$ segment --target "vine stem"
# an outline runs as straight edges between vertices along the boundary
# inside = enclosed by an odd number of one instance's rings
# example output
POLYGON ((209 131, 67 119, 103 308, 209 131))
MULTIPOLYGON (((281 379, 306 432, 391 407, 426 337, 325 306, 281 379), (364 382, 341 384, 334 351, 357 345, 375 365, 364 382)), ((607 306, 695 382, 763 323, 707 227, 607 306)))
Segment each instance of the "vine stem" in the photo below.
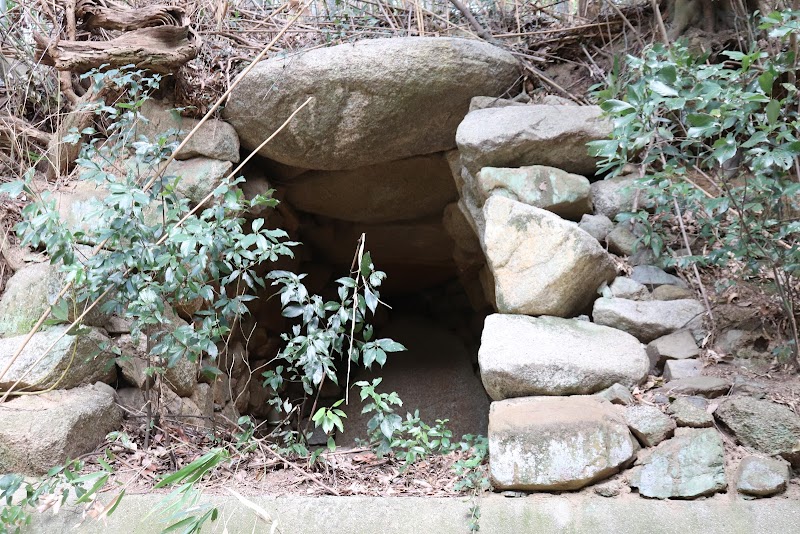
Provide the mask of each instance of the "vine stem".
POLYGON ((359 239, 357 251, 353 261, 353 265, 350 270, 356 272, 355 286, 353 296, 353 304, 349 345, 348 356, 347 375, 345 387, 345 405, 349 404, 349 389, 351 370, 352 358, 352 354, 354 342, 356 315, 358 304, 358 283, 361 276, 361 265, 363 257, 365 245, 365 233, 362 233, 359 239))
MULTIPOLYGON (((714 323, 714 317, 705 287, 700 276, 699 272, 695 263, 692 263, 693 272, 700 289, 710 320, 714 323)), ((681 232, 684 244, 691 257, 692 253, 690 245, 679 205, 677 201, 677 198, 673 197, 673 201, 681 232)))

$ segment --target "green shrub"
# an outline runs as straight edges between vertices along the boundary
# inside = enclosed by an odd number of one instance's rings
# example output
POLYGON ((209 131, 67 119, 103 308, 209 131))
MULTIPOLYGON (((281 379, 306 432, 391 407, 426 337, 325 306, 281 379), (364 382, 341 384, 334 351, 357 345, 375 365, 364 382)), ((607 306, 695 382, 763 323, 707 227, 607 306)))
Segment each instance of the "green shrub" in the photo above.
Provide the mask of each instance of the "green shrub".
POLYGON ((656 44, 640 58, 627 57, 627 71, 596 94, 604 110, 612 117, 614 128, 612 139, 590 143, 590 150, 601 159, 600 170, 618 174, 628 162, 640 165, 643 177, 638 181, 645 195, 638 205, 654 205, 654 213, 640 212, 621 216, 649 229, 641 240, 668 264, 728 267, 737 274, 737 280, 748 279, 759 284, 765 294, 775 294, 787 318, 786 342, 780 350, 798 360, 798 296, 800 213, 800 148, 798 112, 797 59, 788 42, 798 30, 798 13, 782 12, 764 18, 761 28, 769 31, 770 44, 767 49, 754 42, 748 52, 726 51, 723 63, 710 63, 708 56, 694 56, 683 43, 668 48, 656 44), (677 218, 681 236, 677 247, 693 246, 692 254, 675 258, 664 255, 664 242, 677 218))

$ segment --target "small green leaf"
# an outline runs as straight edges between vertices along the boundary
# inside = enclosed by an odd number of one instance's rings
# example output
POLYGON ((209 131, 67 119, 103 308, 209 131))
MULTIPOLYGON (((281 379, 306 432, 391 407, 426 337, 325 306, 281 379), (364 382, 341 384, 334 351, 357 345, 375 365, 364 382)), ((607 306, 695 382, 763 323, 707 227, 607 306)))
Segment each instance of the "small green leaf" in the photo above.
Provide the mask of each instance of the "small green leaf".
POLYGON ((360 269, 361 276, 365 278, 369 276, 373 269, 373 267, 370 252, 365 252, 362 258, 360 269))
POLYGON ((4 193, 8 195, 12 198, 17 198, 23 191, 26 183, 22 180, 16 180, 6 183, 0 184, 0 193, 4 193))
POLYGON ((649 84, 650 89, 658 94, 663 97, 674 97, 679 95, 678 91, 658 80, 652 80, 649 84))
POLYGON ((759 86, 765 94, 769 95, 772 94, 772 91, 775 78, 773 72, 767 71, 758 76, 758 82, 759 86))
POLYGON ((780 115, 781 110, 781 106, 779 100, 772 99, 767 105, 765 110, 768 123, 773 124, 777 121, 780 115))
POLYGON ((602 110, 608 113, 616 114, 620 114, 627 111, 635 111, 634 106, 626 102, 619 100, 614 99, 610 99, 603 102, 600 106, 602 110))

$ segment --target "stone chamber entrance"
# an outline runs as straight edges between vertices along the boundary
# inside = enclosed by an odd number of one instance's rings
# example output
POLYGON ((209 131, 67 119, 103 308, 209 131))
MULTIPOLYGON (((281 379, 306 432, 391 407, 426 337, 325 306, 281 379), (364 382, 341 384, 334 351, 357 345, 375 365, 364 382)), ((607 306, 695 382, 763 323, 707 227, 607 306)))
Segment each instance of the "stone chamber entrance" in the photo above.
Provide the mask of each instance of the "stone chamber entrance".
MULTIPOLYGON (((252 185, 270 183, 282 205, 269 217, 273 226, 290 229, 291 237, 302 242, 291 265, 277 266, 308 275, 304 280, 310 292, 337 300, 335 279, 349 274, 361 234, 365 235, 365 251, 369 251, 376 268, 388 274, 380 289, 382 303, 372 321, 376 338, 389 338, 404 345, 408 351, 390 354, 387 365, 354 370, 349 383, 382 377, 380 392, 396 392, 404 403, 397 411, 403 416, 418 409, 420 418, 432 426, 437 419, 448 419, 447 425, 457 440, 464 434, 486 435, 489 399, 479 378, 477 357, 484 317, 493 311, 483 294, 478 274, 483 262, 479 249, 469 253, 457 247, 452 231, 472 231, 470 227, 452 228, 460 223, 467 224, 457 207, 458 193, 445 153, 436 153, 349 171, 305 171, 301 175, 274 179, 276 164, 266 159, 254 160, 244 172, 246 193, 252 185)), ((362 414, 356 390, 351 390, 344 435, 336 436, 337 445, 353 445, 355 438, 365 438, 369 414, 362 414)), ((247 328, 289 331, 291 322, 281 318, 266 290, 247 328)), ((331 404, 343 396, 341 388, 327 388, 325 392, 333 395, 319 402, 331 404)), ((346 362, 340 362, 340 385, 346 382, 346 362)))

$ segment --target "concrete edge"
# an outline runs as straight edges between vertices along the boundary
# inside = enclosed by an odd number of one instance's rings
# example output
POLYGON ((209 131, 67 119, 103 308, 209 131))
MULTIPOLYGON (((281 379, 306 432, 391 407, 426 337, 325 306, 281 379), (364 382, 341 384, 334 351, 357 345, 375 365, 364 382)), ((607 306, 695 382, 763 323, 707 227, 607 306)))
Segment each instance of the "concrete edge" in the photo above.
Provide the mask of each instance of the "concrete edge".
MULTIPOLYGON (((781 497, 749 501, 736 497, 689 501, 658 501, 644 499, 634 495, 618 498, 577 495, 535 495, 519 498, 507 498, 492 494, 477 500, 480 510, 480 532, 491 534, 544 533, 570 532, 575 533, 688 534, 698 532, 705 534, 782 534, 800 531, 800 502, 781 497)), ((247 499, 279 523, 276 532, 287 534, 460 533, 468 533, 471 498, 379 497, 294 497, 253 497, 247 499)), ((114 514, 101 523, 88 519, 75 530, 75 525, 81 521, 81 510, 65 507, 55 516, 49 512, 35 516, 32 526, 26 531, 45 534, 62 532, 147 534, 159 532, 168 525, 161 516, 150 512, 165 497, 161 495, 126 495, 114 514)), ((203 496, 202 503, 219 506, 219 519, 202 530, 211 533, 270 532, 271 524, 260 518, 254 510, 232 496, 203 496)))

